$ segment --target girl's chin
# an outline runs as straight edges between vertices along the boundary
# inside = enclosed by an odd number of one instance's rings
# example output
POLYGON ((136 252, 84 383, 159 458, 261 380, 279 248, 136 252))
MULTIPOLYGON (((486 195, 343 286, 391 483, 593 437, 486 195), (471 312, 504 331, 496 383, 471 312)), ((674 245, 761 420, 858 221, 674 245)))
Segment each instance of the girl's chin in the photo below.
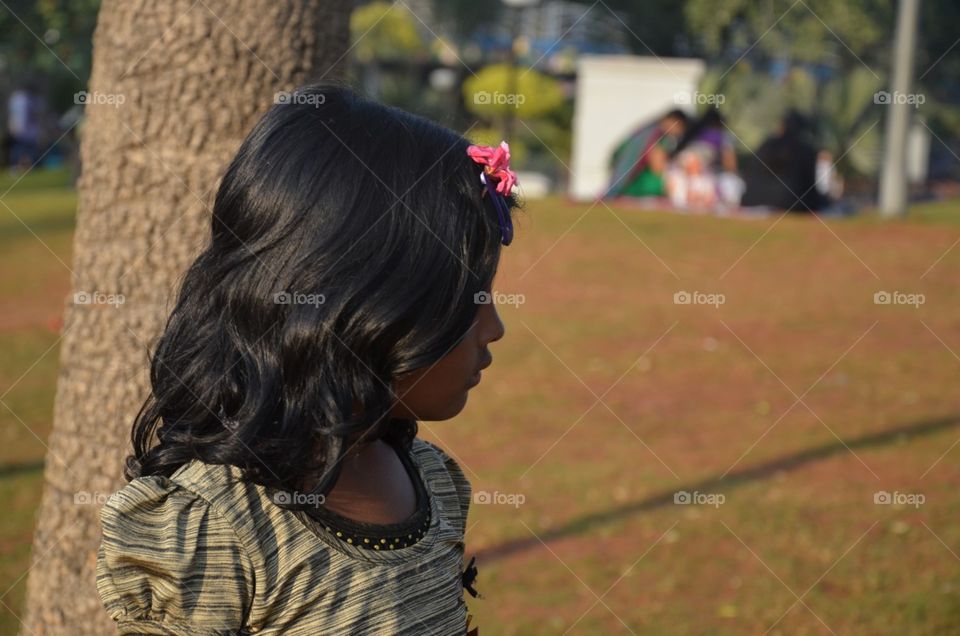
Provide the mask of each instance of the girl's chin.
POLYGON ((467 386, 468 390, 476 386, 481 382, 482 376, 482 372, 478 371, 473 375, 469 378, 467 386))
POLYGON ((461 391, 461 395, 451 404, 444 417, 436 418, 439 420, 448 420, 458 415, 464 408, 468 400, 468 393, 469 389, 461 391))
POLYGON ((431 409, 428 413, 424 413, 422 416, 418 414, 415 419, 419 421, 443 421, 451 419, 458 415, 463 409, 467 402, 469 389, 465 389, 441 407, 431 409))

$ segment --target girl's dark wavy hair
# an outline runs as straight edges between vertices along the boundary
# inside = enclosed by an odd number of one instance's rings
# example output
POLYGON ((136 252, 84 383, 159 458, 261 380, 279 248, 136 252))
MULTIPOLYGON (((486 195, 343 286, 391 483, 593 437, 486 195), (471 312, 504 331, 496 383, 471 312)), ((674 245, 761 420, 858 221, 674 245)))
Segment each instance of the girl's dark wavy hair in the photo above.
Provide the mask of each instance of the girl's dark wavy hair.
POLYGON ((302 87, 270 108, 246 139, 226 171, 215 200, 209 244, 187 270, 175 306, 151 360, 151 391, 132 429, 133 455, 126 460, 126 478, 171 474, 191 460, 237 466, 248 480, 276 489, 299 491, 308 477, 323 475, 312 492, 327 493, 338 477, 340 462, 353 440, 382 438, 409 447, 417 431, 417 422, 391 418, 391 380, 438 361, 458 343, 476 316, 474 295, 490 285, 499 260, 501 235, 495 209, 483 194, 479 167, 466 155, 467 139, 428 120, 365 99, 343 86, 325 84, 302 87))

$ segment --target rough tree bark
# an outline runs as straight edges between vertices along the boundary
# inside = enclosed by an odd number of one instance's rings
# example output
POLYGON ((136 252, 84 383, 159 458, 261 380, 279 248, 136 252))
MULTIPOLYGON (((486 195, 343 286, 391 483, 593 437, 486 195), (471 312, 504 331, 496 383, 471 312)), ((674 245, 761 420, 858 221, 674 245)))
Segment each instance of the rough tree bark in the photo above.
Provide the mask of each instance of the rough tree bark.
POLYGON ((147 354, 162 328, 181 274, 198 251, 207 232, 210 206, 224 167, 258 116, 273 102, 274 94, 310 80, 340 75, 347 50, 350 1, 315 0, 103 0, 95 35, 93 67, 81 153, 84 167, 80 184, 71 296, 66 301, 60 372, 45 471, 45 487, 35 536, 22 633, 38 636, 53 634, 88 635, 115 633, 95 590, 95 564, 100 532, 98 513, 105 496, 122 486, 121 465, 129 449, 129 429, 147 390, 147 354))

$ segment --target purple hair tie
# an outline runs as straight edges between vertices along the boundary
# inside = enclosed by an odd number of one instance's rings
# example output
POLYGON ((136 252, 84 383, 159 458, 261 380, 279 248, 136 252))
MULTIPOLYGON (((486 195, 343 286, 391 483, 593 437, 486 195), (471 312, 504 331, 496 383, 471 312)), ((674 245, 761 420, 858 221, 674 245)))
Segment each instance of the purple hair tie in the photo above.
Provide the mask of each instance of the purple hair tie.
POLYGON ((505 247, 513 241, 513 226, 509 206, 505 198, 511 194, 513 186, 517 183, 516 175, 509 167, 510 152, 508 144, 503 140, 497 148, 472 145, 467 148, 467 154, 475 162, 484 166, 483 171, 480 176, 481 183, 485 186, 484 192, 489 194, 497 213, 501 231, 501 242, 505 247))

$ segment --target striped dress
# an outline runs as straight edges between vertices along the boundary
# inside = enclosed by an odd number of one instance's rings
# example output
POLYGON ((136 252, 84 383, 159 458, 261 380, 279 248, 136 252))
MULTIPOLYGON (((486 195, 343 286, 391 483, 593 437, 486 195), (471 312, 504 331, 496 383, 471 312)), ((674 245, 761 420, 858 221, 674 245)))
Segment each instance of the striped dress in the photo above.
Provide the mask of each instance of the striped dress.
POLYGON ((289 511, 274 504, 266 488, 242 480, 237 467, 190 462, 169 478, 154 476, 135 479, 112 496, 101 512, 103 535, 97 566, 97 585, 101 600, 122 634, 197 636, 237 634, 289 635, 346 634, 464 634, 468 623, 462 580, 465 525, 471 497, 471 486, 456 462, 431 443, 415 438, 410 455, 429 496, 430 523, 422 538, 409 547, 378 551, 356 547, 334 537, 305 514, 289 511))

